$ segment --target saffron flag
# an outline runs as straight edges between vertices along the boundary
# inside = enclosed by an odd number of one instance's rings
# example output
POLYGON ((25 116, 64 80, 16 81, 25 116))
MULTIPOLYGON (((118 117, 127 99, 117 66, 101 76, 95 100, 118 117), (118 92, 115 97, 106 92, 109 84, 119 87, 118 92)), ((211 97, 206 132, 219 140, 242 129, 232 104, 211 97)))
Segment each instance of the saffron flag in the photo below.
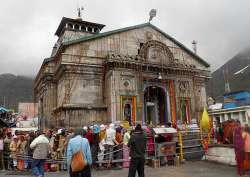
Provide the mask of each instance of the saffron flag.
POLYGON ((200 121, 201 129, 204 131, 209 131, 209 125, 210 127, 209 123, 210 125, 209 117, 208 113, 205 107, 204 108, 202 116, 201 123, 200 121))

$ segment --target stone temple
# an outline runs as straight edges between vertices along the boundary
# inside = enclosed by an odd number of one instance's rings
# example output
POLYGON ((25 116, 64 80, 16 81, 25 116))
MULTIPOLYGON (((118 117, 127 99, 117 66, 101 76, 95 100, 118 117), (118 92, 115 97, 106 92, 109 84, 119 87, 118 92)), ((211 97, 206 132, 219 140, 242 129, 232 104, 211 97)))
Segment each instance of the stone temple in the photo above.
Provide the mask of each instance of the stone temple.
POLYGON ((191 123, 194 119, 199 120, 203 108, 206 104, 206 95, 205 84, 210 76, 210 68, 208 63, 192 51, 157 27, 150 23, 146 23, 105 32, 101 32, 105 25, 91 22, 84 21, 80 18, 74 19, 63 17, 55 34, 58 36, 58 40, 53 48, 51 56, 44 60, 38 73, 35 80, 35 98, 39 106, 39 117, 41 128, 72 127, 81 127, 84 125, 88 125, 94 122, 107 123, 126 120, 132 125, 138 122, 143 124, 164 125, 171 121, 175 126, 178 123, 191 123))

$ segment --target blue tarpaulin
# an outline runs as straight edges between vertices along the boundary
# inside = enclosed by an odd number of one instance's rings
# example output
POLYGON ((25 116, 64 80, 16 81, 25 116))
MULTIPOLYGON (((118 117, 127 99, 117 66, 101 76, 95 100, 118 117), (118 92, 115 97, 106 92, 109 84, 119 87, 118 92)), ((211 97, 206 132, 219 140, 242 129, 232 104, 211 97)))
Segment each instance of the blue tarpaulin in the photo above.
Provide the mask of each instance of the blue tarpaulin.
POLYGON ((4 113, 9 112, 9 110, 3 107, 0 107, 0 113, 4 113))

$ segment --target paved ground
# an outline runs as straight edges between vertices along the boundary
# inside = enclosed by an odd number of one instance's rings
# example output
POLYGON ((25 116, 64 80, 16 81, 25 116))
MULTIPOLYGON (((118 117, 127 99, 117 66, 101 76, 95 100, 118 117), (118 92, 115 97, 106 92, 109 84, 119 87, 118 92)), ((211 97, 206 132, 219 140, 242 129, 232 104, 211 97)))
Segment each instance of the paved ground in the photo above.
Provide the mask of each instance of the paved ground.
MULTIPOLYGON (((149 167, 146 168, 145 173, 146 177, 238 177, 236 173, 236 171, 235 167, 231 167, 223 165, 212 163, 202 161, 198 161, 196 162, 187 162, 178 167, 175 167, 171 166, 155 169, 153 169, 149 167)), ((127 175, 128 169, 122 169, 124 170, 119 170, 93 171, 92 173, 92 177, 126 177, 127 175)), ((21 174, 12 175, 8 174, 11 172, 0 172, 0 177, 27 177, 31 176, 30 174, 20 175, 21 174)), ((61 173, 48 173, 47 172, 46 177, 68 177, 68 174, 64 172, 59 172, 61 173)))

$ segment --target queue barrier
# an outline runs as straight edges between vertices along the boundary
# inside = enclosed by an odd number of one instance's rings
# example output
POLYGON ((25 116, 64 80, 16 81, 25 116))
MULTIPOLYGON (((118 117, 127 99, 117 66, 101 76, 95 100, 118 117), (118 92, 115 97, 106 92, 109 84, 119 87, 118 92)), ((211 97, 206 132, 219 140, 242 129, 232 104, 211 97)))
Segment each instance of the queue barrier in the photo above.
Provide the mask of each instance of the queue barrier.
MULTIPOLYGON (((179 131, 177 135, 177 137, 173 137, 178 139, 178 146, 176 146, 176 151, 175 156, 178 157, 178 160, 181 161, 184 159, 184 155, 186 154, 197 153, 204 153, 204 151, 203 149, 199 151, 185 152, 184 151, 185 148, 189 148, 201 146, 201 143, 200 145, 190 146, 185 146, 183 143, 183 141, 191 141, 196 140, 202 142, 202 140, 201 138, 197 139, 187 140, 183 140, 183 135, 185 135, 185 137, 189 136, 193 136, 191 135, 185 134, 188 132, 183 132, 179 131)), ((98 157, 102 156, 103 158, 104 156, 104 160, 99 160, 94 163, 100 164, 111 163, 118 163, 127 162, 130 160, 124 159, 105 159, 105 156, 109 156, 108 155, 117 153, 124 150, 126 150, 128 149, 123 147, 118 149, 111 151, 113 152, 108 152, 103 154, 99 154, 98 157)), ((67 161, 66 156, 60 158, 54 159, 56 158, 47 158, 45 162, 49 164, 54 164, 65 165, 67 161)), ((32 156, 18 154, 16 159, 18 160, 22 160, 30 162, 32 162, 32 156)), ((149 149, 146 149, 146 152, 145 159, 156 159, 160 158, 155 153, 153 155, 149 156, 148 155, 149 149)), ((9 161, 14 159, 9 156, 10 152, 5 152, 4 155, 5 162, 7 160, 9 161)), ((148 148, 148 145, 153 145, 155 146, 155 141, 152 143, 148 143, 147 146, 148 148)), ((117 147, 122 145, 122 142, 121 144, 113 146, 113 148, 117 148, 117 147)), ((166 154, 165 157, 171 156, 174 154, 166 154)), ((207 134, 202 133, 202 136, 206 136, 207 134)), ((154 148, 154 152, 157 150, 154 148)))

